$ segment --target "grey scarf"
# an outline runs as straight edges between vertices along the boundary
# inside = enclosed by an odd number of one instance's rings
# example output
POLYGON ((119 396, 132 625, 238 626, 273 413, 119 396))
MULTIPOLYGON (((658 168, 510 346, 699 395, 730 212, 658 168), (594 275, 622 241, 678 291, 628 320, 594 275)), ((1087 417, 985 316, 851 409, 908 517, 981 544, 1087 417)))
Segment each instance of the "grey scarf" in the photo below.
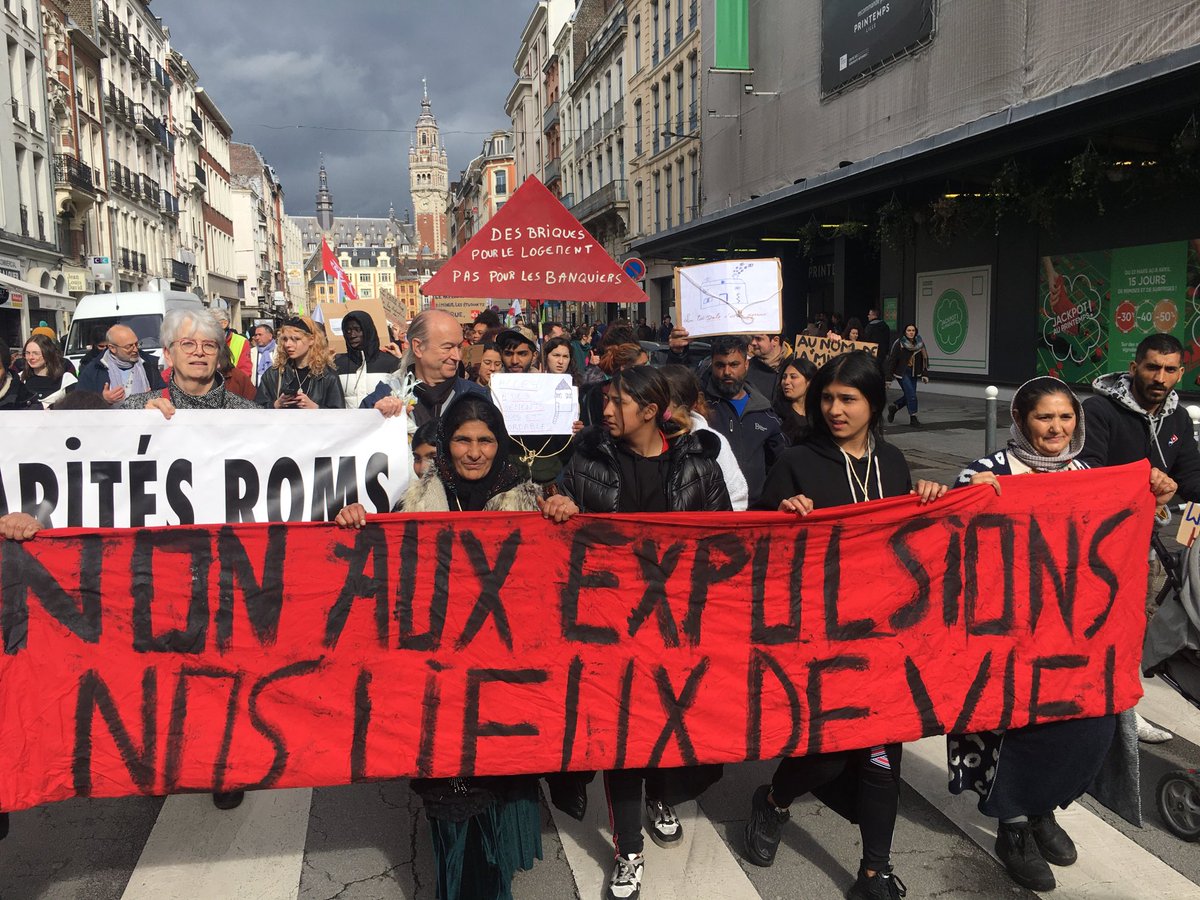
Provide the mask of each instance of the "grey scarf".
POLYGON ((150 387, 144 365, 140 357, 132 363, 128 363, 113 355, 110 350, 106 350, 101 360, 108 370, 109 376, 109 384, 114 387, 124 387, 126 397, 149 391, 150 387))

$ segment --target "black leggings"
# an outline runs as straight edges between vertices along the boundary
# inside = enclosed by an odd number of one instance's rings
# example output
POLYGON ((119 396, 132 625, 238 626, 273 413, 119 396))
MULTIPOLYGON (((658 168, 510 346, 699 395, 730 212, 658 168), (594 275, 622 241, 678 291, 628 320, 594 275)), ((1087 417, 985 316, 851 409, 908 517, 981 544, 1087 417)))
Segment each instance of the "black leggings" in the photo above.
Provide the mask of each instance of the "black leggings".
POLYGON ((785 808, 796 798, 810 792, 819 793, 821 799, 846 818, 858 821, 863 843, 863 866, 874 871, 884 870, 889 863, 892 839, 898 808, 899 781, 902 744, 890 744, 885 747, 785 758, 780 761, 772 781, 772 796, 776 807, 785 808))

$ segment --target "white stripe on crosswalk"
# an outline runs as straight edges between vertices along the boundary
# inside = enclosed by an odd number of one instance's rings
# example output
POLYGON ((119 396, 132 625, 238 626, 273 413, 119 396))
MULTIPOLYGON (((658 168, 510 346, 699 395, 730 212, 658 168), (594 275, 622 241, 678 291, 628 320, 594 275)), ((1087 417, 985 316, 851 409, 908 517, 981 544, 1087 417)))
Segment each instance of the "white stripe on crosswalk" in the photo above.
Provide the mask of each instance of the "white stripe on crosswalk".
MULTIPOLYGON (((1077 803, 1055 815, 1079 848, 1079 859, 1073 866, 1053 869, 1059 887, 1053 893, 1054 900, 1073 900, 1079 898, 1113 900, 1131 897, 1130 888, 1136 886, 1138 900, 1182 900, 1197 897, 1197 885, 1097 816, 1077 803)), ((994 855, 995 822, 978 811, 972 795, 952 796, 947 789, 946 746, 945 737, 932 737, 905 746, 903 777, 905 781, 982 848, 994 855)))
POLYGON ((215 808, 209 794, 176 795, 167 798, 121 900, 195 900, 202 897, 235 900, 295 900, 298 896, 312 793, 310 789, 250 791, 237 809, 224 811, 215 808))
MULTIPOLYGON (((759 900, 760 896, 707 816, 693 802, 679 805, 675 810, 685 830, 679 846, 666 851, 658 847, 647 836, 645 842, 645 869, 642 896, 656 900, 694 900, 698 898, 719 897, 723 900, 759 900)), ((602 897, 610 874, 614 854, 602 778, 598 775, 589 787, 588 811, 582 823, 552 808, 554 820, 581 898, 602 897)))

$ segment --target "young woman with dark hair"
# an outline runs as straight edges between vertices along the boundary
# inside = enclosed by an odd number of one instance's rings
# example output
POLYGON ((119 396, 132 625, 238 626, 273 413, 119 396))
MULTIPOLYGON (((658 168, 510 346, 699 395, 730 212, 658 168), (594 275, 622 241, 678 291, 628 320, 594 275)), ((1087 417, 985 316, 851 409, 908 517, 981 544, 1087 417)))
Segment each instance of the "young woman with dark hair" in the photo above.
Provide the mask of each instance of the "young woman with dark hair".
POLYGON ((501 353, 493 342, 485 342, 481 345, 483 349, 479 362, 471 367, 470 379, 484 387, 488 387, 492 375, 503 370, 503 363, 501 353))
POLYGON ((63 357, 57 345, 49 338, 42 334, 35 334, 24 344, 24 355, 25 367, 20 376, 26 387, 46 409, 65 396, 76 384, 77 378, 66 371, 63 357))
MULTIPOLYGON (((834 358, 820 368, 807 392, 806 405, 812 432, 803 444, 786 450, 769 473, 757 507, 807 515, 814 510, 914 493, 926 504, 944 495, 947 486, 922 480, 913 485, 907 462, 901 452, 878 437, 880 417, 887 399, 884 381, 873 356, 864 352, 853 352, 834 358)), ((851 810, 861 829, 863 854, 855 884, 849 893, 850 900, 890 900, 903 896, 904 886, 891 872, 890 849, 898 806, 901 745, 897 743, 856 750, 783 758, 778 765, 771 783, 757 788, 745 832, 746 857, 757 866, 772 865, 792 800, 812 792, 836 810, 851 810)))
MULTIPOLYGON (((1136 714, 1131 710, 1120 714, 1046 723, 1012 730, 947 735, 951 792, 976 791, 980 812, 999 821, 995 848, 997 856, 1015 882, 1033 891, 1053 890, 1057 883, 1050 865, 1069 866, 1078 859, 1075 843, 1055 819, 1055 807, 1066 807, 1089 789, 1110 808, 1139 808, 1136 714), (1101 769, 1126 775, 1097 782, 1101 769)), ((955 486, 986 484, 1001 492, 1000 476, 1067 471, 1088 468, 1078 457, 1084 446, 1084 409, 1066 383, 1046 375, 1029 381, 1018 388, 1011 405, 1012 423, 1006 449, 968 464, 959 475, 955 486)), ((1159 505, 1167 503, 1176 491, 1176 483, 1157 468, 1151 470, 1149 487, 1159 505)))
POLYGON ((893 422, 896 414, 902 408, 907 407, 912 427, 921 427, 918 418, 917 381, 928 383, 929 361, 928 352, 915 324, 908 324, 893 344, 885 363, 885 370, 890 377, 899 381, 903 396, 887 406, 887 418, 889 423, 893 422))
MULTIPOLYGON (((673 407, 669 383, 662 373, 644 365, 614 373, 604 400, 602 427, 593 426, 580 433, 575 453, 559 479, 562 492, 540 503, 545 516, 561 523, 577 513, 652 513, 731 510, 731 502, 717 459, 720 444, 709 431, 691 432, 689 418, 681 407, 673 407)), ((720 768, 697 767, 692 770, 627 769, 603 773, 617 857, 606 895, 613 900, 633 900, 639 896, 644 864, 641 822, 643 782, 652 838, 661 846, 677 846, 683 829, 671 804, 695 798, 720 768)))
POLYGON ((817 368, 809 359, 801 357, 793 357, 784 361, 780 368, 778 386, 773 395, 773 407, 780 419, 783 432, 793 446, 806 439, 810 429, 807 416, 806 398, 810 386, 817 373, 817 368))
POLYGON ((548 374, 565 374, 570 376, 575 386, 580 383, 581 373, 575 363, 569 339, 561 336, 547 340, 543 346, 540 354, 539 363, 540 372, 548 374))

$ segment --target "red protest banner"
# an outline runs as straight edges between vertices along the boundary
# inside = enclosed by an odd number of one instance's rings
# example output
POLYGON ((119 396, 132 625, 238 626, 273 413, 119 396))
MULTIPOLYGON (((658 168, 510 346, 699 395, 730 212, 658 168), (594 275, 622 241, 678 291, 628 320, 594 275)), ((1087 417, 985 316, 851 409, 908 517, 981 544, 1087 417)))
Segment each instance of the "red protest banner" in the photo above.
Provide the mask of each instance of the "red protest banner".
POLYGON ((534 514, 447 514, 381 517, 359 532, 321 524, 236 525, 43 534, 28 543, 0 542, 0 768, 0 809, 13 810, 63 798, 337 784, 412 775, 498 774, 738 761, 910 740, 951 730, 979 730, 1124 710, 1137 702, 1151 504, 1145 463, 1116 469, 1005 479, 1003 497, 984 487, 954 491, 928 508, 904 497, 816 513, 802 521, 782 514, 581 516, 559 527, 534 514))
POLYGON ((431 296, 636 303, 646 302, 648 297, 550 191, 534 176, 530 176, 503 206, 420 290, 423 295, 431 296))

